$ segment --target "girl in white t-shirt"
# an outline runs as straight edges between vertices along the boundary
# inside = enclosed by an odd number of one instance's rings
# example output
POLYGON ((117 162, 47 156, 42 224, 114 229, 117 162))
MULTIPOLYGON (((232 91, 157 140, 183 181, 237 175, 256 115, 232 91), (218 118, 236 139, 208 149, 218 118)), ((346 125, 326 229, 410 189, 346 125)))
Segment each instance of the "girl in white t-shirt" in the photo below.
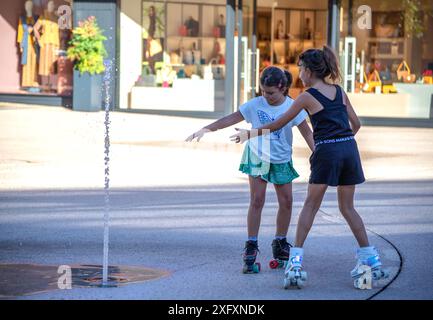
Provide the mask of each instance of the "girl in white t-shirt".
MULTIPOLYGON (((289 257, 290 245, 286 239, 292 211, 292 181, 299 176, 293 166, 292 159, 292 127, 296 125, 312 151, 314 150, 314 144, 312 132, 306 121, 307 113, 302 111, 295 119, 279 130, 269 134, 252 139, 246 144, 239 170, 249 175, 250 193, 250 202, 247 220, 248 235, 243 256, 244 262, 243 273, 256 273, 260 271, 260 264, 255 262, 258 249, 258 235, 262 211, 265 201, 267 182, 274 183, 279 205, 276 221, 276 231, 275 238, 272 243, 272 248, 274 259, 270 264, 271 268, 282 267, 289 257)), ((244 120, 252 125, 253 129, 258 128, 277 119, 289 109, 294 100, 288 96, 288 90, 292 82, 292 77, 289 72, 274 66, 270 66, 263 70, 260 79, 261 96, 252 99, 240 106, 238 111, 220 119, 201 129, 188 137, 186 141, 200 140, 206 133, 231 126, 244 120)))

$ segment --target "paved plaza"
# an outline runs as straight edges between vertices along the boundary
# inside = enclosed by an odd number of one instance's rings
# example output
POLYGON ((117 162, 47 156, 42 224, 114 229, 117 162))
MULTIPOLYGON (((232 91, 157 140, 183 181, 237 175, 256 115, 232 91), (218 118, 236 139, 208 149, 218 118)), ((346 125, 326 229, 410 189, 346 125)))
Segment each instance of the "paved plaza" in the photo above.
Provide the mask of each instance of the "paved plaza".
MULTIPOLYGON (((433 129, 381 127, 362 127, 357 137, 367 181, 356 189, 356 206, 366 225, 371 243, 381 251, 383 262, 391 272, 390 278, 379 283, 371 290, 354 290, 349 273, 355 263, 356 242, 338 211, 335 188, 329 188, 305 246, 304 264, 309 276, 305 289, 283 290, 283 270, 271 270, 267 265, 272 255, 271 244, 275 230, 275 217, 278 204, 274 188, 269 186, 259 237, 259 260, 263 267, 259 274, 242 275, 242 252, 246 235, 246 216, 249 199, 248 178, 237 171, 243 147, 230 142, 231 128, 207 135, 198 143, 182 142, 189 134, 207 124, 210 120, 115 112, 111 112, 110 149, 110 240, 109 262, 111 266, 140 267, 158 271, 160 276, 111 288, 84 287, 76 286, 69 290, 47 288, 36 293, 27 288, 24 294, 2 292, 3 299, 163 299, 270 300, 319 299, 341 300, 352 299, 433 299, 433 129)), ((104 199, 104 112, 82 113, 63 108, 0 104, 0 265, 13 264, 48 266, 102 264, 104 199)), ((308 158, 310 154, 298 131, 294 129, 294 164, 300 175, 293 185, 294 205, 288 240, 293 241, 298 215, 305 199, 309 169, 308 158)), ((26 272, 18 281, 26 287, 26 272)))

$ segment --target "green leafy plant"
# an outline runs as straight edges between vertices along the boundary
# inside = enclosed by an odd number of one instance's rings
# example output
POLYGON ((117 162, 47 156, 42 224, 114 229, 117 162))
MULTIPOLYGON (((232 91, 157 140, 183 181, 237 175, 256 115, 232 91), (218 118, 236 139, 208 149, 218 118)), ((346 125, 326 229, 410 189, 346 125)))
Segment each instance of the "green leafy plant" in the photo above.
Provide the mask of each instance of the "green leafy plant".
POLYGON ((102 31, 99 27, 94 16, 90 16, 85 20, 79 22, 77 27, 72 30, 73 35, 71 40, 69 43, 70 46, 67 51, 67 57, 74 61, 74 68, 82 73, 88 72, 91 74, 97 74, 102 73, 105 69, 103 62, 104 57, 106 57, 107 53, 103 42, 107 39, 102 33, 102 31))
POLYGON ((405 34, 408 36, 414 36, 420 39, 423 35, 424 29, 423 21, 420 15, 421 8, 421 4, 419 0, 403 0, 402 2, 403 10, 402 14, 405 28, 405 34))

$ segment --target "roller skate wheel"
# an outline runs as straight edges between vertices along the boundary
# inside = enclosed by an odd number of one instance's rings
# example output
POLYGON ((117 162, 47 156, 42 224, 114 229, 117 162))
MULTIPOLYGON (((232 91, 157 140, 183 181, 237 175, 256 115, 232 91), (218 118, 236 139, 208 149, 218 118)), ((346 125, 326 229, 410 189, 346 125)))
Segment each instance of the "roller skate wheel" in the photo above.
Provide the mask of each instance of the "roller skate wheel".
POLYGON ((259 273, 261 269, 261 264, 259 263, 255 263, 253 267, 253 272, 255 273, 259 273))
POLYGON ((288 260, 277 260, 278 262, 278 268, 286 268, 288 263, 288 260))
POLYGON ((244 274, 248 273, 249 272, 248 267, 249 266, 245 265, 243 266, 243 270, 242 270, 244 274))
POLYGON ((362 283, 360 280, 361 279, 355 279, 354 282, 354 287, 357 289, 361 289, 362 283))
POLYGON ((354 287, 357 289, 363 290, 364 289, 372 289, 372 287, 367 287, 363 285, 367 284, 364 282, 367 280, 360 278, 354 280, 354 287))
POLYGON ((275 269, 278 268, 279 264, 277 260, 271 260, 269 263, 269 265, 271 269, 275 269))
POLYGON ((372 275, 373 279, 378 280, 382 278, 382 271, 380 270, 374 270, 376 271, 372 271, 372 275))
POLYGON ((374 279, 375 279, 380 280, 378 279, 388 278, 390 274, 389 271, 390 270, 383 269, 379 269, 381 270, 377 270, 373 272, 373 275, 374 279))

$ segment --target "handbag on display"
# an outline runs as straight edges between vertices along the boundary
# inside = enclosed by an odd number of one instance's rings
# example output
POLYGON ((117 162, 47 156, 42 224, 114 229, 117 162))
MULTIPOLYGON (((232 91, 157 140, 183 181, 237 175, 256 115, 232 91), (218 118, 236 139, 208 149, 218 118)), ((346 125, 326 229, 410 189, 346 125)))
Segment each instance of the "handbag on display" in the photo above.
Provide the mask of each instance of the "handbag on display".
POLYGON ((431 70, 426 70, 423 74, 423 83, 426 84, 433 84, 433 71, 431 70))
POLYGON ((365 83, 363 89, 364 92, 375 92, 377 86, 378 87, 382 88, 382 82, 380 78, 380 76, 377 70, 376 70, 368 76, 368 79, 366 74, 364 71, 364 77, 365 83))
POLYGON ((179 35, 182 36, 187 36, 188 30, 187 32, 187 27, 185 25, 181 25, 179 28, 179 35))
POLYGON ((397 79, 401 81, 401 80, 405 83, 414 83, 416 80, 416 75, 410 73, 410 69, 406 61, 403 60, 398 67, 397 72, 397 79))
POLYGON ((162 52, 162 47, 160 41, 157 39, 151 39, 149 42, 149 53, 150 57, 152 57, 161 52, 162 52))

